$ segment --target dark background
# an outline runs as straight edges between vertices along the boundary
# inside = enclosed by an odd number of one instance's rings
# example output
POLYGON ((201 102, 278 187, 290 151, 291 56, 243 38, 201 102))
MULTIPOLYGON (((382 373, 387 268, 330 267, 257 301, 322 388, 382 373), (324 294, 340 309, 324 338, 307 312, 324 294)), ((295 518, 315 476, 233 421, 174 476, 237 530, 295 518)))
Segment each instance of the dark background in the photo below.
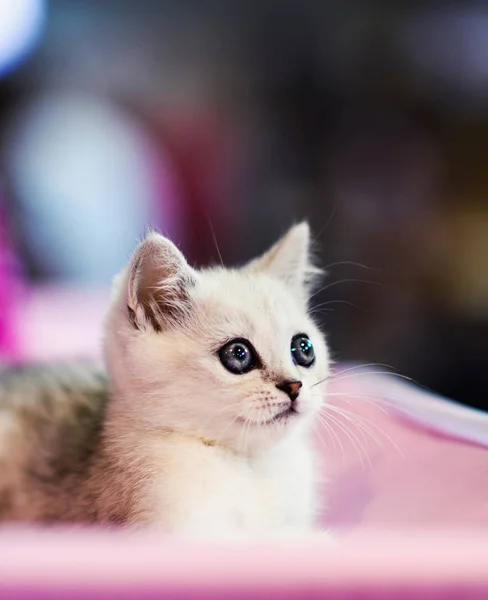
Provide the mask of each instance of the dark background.
POLYGON ((85 1, 54 0, 50 3, 26 2, 39 9, 37 36, 25 56, 0 75, 0 128, 2 201, 22 276, 33 284, 73 282, 88 286, 107 286, 148 222, 164 230, 176 240, 195 265, 218 261, 212 230, 225 263, 241 262, 262 251, 293 222, 306 217, 313 227, 319 262, 329 266, 325 289, 313 298, 337 359, 385 363, 441 393, 471 405, 488 408, 488 3, 369 1, 365 0, 225 2, 119 0, 85 1))

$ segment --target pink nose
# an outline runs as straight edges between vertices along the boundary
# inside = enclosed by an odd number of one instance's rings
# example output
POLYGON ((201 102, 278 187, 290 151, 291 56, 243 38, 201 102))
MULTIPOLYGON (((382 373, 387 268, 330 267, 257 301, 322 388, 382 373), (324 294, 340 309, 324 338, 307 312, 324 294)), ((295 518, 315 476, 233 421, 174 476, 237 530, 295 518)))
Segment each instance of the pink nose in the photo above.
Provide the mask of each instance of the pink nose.
POLYGON ((299 391, 302 386, 302 381, 286 381, 276 385, 279 390, 285 392, 289 397, 292 402, 296 400, 299 394, 299 391))

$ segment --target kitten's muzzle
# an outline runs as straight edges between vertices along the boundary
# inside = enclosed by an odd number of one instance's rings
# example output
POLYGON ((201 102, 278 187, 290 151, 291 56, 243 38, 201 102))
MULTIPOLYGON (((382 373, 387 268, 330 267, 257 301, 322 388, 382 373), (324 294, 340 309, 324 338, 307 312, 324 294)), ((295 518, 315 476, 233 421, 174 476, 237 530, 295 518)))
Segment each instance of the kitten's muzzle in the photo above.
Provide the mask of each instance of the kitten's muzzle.
POLYGON ((298 397, 300 389, 303 385, 301 381, 287 381, 276 384, 277 389, 287 394, 293 403, 298 397))

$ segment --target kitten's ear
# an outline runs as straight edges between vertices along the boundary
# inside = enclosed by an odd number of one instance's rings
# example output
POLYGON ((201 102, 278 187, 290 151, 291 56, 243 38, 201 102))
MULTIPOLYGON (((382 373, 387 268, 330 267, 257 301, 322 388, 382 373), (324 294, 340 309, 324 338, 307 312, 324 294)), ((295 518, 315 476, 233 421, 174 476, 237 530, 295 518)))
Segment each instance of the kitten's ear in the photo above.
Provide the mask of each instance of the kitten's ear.
POLYGON ((322 272, 312 264, 310 257, 310 229, 305 221, 289 229, 287 233, 264 254, 247 265, 246 269, 253 272, 262 271, 278 278, 284 282, 306 302, 311 284, 322 272))
POLYGON ((128 318, 133 326, 137 329, 146 329, 151 326, 156 332, 175 325, 182 321, 190 308, 189 291, 196 281, 197 274, 188 264, 183 255, 172 242, 156 232, 150 232, 135 250, 129 265, 127 297, 128 318))

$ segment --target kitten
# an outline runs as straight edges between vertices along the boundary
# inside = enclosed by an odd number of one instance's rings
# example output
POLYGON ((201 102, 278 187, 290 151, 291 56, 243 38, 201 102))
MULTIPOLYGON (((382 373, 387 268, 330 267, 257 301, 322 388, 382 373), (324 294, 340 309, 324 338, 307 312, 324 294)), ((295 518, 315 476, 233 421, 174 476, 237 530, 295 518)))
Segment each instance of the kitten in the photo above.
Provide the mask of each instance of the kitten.
POLYGON ((18 374, 19 384, 0 374, 0 517, 8 520, 97 522, 157 526, 170 534, 196 536, 230 536, 312 531, 315 525, 317 470, 309 431, 323 401, 323 381, 329 373, 329 353, 324 338, 306 311, 310 285, 317 272, 309 260, 310 231, 306 223, 296 225, 264 255, 239 269, 215 268, 197 271, 190 267, 179 250, 167 239, 152 231, 136 249, 125 271, 117 279, 105 330, 105 353, 109 384, 103 375, 90 369, 44 376, 45 386, 29 384, 29 378, 18 374))

